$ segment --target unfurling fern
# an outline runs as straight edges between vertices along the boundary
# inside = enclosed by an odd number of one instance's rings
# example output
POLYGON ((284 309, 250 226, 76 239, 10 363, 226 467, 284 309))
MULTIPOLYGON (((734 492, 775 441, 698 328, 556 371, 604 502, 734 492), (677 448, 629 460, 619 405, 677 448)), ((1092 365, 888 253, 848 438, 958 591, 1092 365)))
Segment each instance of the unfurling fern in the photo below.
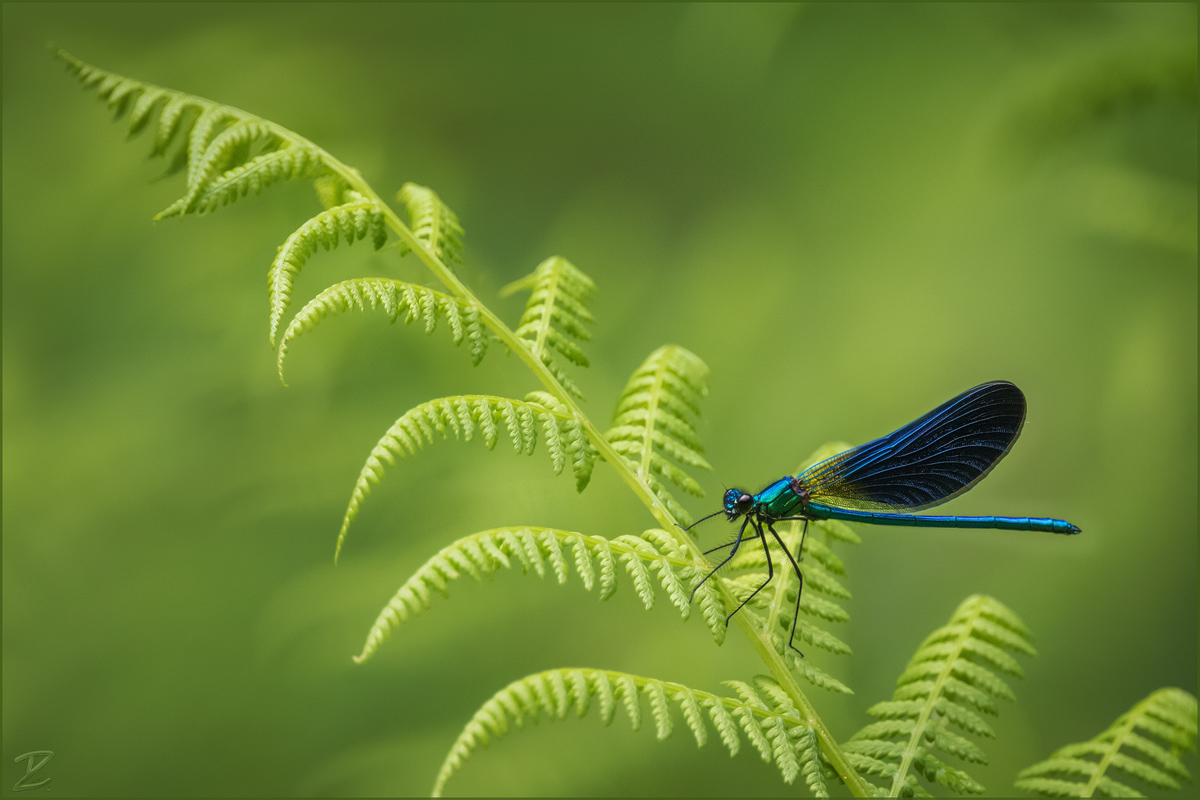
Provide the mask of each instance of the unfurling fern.
POLYGON ((1183 689, 1169 688, 1156 691, 1117 719, 1107 730, 1089 741, 1065 746, 1045 760, 1022 771, 1015 784, 1016 788, 1051 797, 1091 797, 1097 795, 1116 797, 1139 797, 1143 795, 1133 788, 1108 776, 1111 767, 1159 789, 1176 790, 1181 789, 1180 780, 1190 780, 1191 775, 1178 757, 1183 751, 1194 749, 1197 733, 1197 699, 1183 689))
POLYGON ((290 342, 312 329, 327 316, 352 310, 383 309, 393 324, 403 315, 406 325, 418 319, 424 321, 426 333, 432 333, 440 317, 449 325, 455 346, 469 341, 474 364, 478 364, 486 353, 489 335, 480 318, 480 314, 474 306, 423 286, 385 278, 360 278, 342 282, 325 289, 302 308, 291 321, 280 342, 276 364, 282 381, 284 363, 290 342))
MULTIPOLYGON (((446 265, 461 261, 463 230, 456 215, 444 204, 433 190, 413 183, 406 183, 398 193, 397 199, 405 204, 410 218, 410 225, 416 238, 423 243, 446 265)), ((402 241, 401 254, 409 252, 409 248, 402 241)))
POLYGON ((489 450, 493 448, 502 432, 506 432, 517 452, 531 454, 541 431, 556 474, 560 474, 569 459, 576 479, 577 490, 582 491, 590 480, 596 452, 577 418, 552 396, 544 392, 532 392, 523 400, 484 395, 451 396, 423 403, 407 412, 392 425, 372 451, 358 478, 338 536, 337 549, 339 553, 350 525, 373 484, 379 482, 384 470, 384 462, 395 466, 395 458, 414 454, 438 434, 444 439, 452 435, 469 441, 479 429, 489 450))
POLYGON ((279 325, 290 302, 294 280, 309 258, 320 246, 327 250, 337 246, 341 236, 350 244, 371 234, 375 248, 379 249, 386 243, 387 233, 383 213, 375 203, 365 199, 356 200, 329 208, 310 219, 291 235, 279 249, 268 275, 270 310, 270 341, 274 349, 279 325))
POLYGON ((155 218, 208 212, 276 182, 296 178, 316 178, 331 172, 332 158, 313 143, 273 123, 229 106, 133 80, 90 66, 59 49, 54 53, 85 86, 94 89, 107 104, 117 120, 129 112, 131 136, 145 129, 156 108, 160 109, 152 155, 164 156, 173 143, 179 142, 167 173, 187 167, 187 187, 184 195, 155 218))
POLYGON ((710 723, 732 757, 739 752, 743 734, 765 762, 775 764, 789 785, 802 773, 815 797, 829 797, 818 754, 816 733, 782 688, 772 679, 759 675, 752 686, 740 681, 724 681, 739 696, 723 697, 678 684, 619 672, 582 668, 565 668, 538 673, 515 682, 493 696, 479 709, 455 742, 438 775, 432 794, 440 797, 447 782, 474 750, 509 732, 512 723, 519 727, 528 722, 564 720, 572 709, 581 718, 596 704, 605 725, 612 723, 618 701, 623 706, 635 730, 639 730, 642 720, 641 695, 646 696, 659 741, 668 738, 675 729, 671 709, 674 705, 701 748, 707 743, 710 723))
MULTIPOLYGON (((654 583, 660 584, 685 621, 690 616, 689 593, 707 570, 694 562, 671 534, 654 528, 638 536, 625 535, 612 540, 558 529, 521 526, 501 528, 473 534, 442 549, 405 582, 379 616, 368 635, 363 651, 355 660, 360 663, 370 657, 395 628, 429 608, 434 590, 448 596, 448 584, 466 574, 479 581, 503 568, 521 567, 525 573, 532 571, 542 578, 551 570, 561 585, 566 583, 572 565, 588 591, 598 584, 601 601, 609 598, 616 590, 619 565, 623 566, 646 609, 652 609, 655 598, 654 583)), ((724 607, 715 587, 708 581, 700 586, 695 599, 716 643, 723 643, 726 631, 724 607)))
POLYGON ((624 390, 614 413, 613 426, 604 435, 616 451, 624 456, 676 519, 685 525, 691 523, 691 516, 673 497, 659 478, 665 478, 692 495, 703 497, 704 491, 691 476, 668 460, 667 456, 686 464, 706 469, 712 468, 701 454, 703 448, 694 426, 695 417, 699 415, 699 401, 707 392, 705 381, 709 369, 700 358, 682 347, 667 345, 654 351, 634 372, 624 390))
POLYGON ((1016 699, 1009 687, 995 671, 1021 677, 1021 667, 1008 651, 1034 655, 1028 629, 1013 612, 991 597, 976 595, 967 598, 957 609, 947 625, 934 631, 919 647, 899 680, 892 700, 874 705, 868 712, 881 720, 863 728, 842 748, 859 771, 891 780, 890 796, 925 796, 925 791, 910 770, 959 794, 981 794, 985 789, 963 771, 940 761, 934 750, 974 763, 988 763, 985 754, 973 741, 952 730, 951 726, 972 735, 994 738, 994 731, 976 712, 997 713, 996 699, 1016 699))
POLYGON ((556 350, 569 361, 579 366, 587 367, 589 363, 581 348, 571 338, 586 341, 592 337, 584 324, 595 321, 586 305, 596 290, 595 282, 565 259, 555 256, 545 260, 529 275, 504 287, 500 296, 507 296, 527 288, 531 293, 515 334, 527 342, 531 351, 572 395, 582 398, 582 393, 553 357, 552 351, 556 350))

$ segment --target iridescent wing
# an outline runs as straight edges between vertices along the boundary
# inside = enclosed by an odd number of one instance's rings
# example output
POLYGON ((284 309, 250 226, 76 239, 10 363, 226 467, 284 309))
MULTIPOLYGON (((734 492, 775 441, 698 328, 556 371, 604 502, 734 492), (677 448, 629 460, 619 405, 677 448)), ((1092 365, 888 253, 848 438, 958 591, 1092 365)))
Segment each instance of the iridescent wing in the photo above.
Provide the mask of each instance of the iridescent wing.
POLYGON ((842 453, 805 470, 797 478, 810 491, 810 500, 832 506, 856 510, 901 512, 918 511, 947 501, 973 487, 1010 451, 1022 428, 1026 409, 1024 394, 1012 383, 997 380, 970 389, 895 432, 842 453))

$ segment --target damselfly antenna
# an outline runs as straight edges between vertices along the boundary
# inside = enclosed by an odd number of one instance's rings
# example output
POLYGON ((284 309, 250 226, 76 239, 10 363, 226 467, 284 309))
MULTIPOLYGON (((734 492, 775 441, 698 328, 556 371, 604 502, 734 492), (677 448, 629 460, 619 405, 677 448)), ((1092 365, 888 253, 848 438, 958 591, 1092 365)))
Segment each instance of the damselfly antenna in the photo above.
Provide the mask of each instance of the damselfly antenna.
POLYGON ((682 530, 686 531, 705 521, 714 517, 725 513, 724 510, 720 510, 697 520, 690 525, 685 527, 679 524, 682 530))

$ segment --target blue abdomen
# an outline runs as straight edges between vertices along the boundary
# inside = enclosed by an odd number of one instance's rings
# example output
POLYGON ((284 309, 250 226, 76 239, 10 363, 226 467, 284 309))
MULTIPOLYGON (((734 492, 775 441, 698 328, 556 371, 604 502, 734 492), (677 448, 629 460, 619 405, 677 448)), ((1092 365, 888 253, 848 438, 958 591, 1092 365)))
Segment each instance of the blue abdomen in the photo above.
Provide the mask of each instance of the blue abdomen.
POLYGON ((971 528, 986 528, 1016 530, 1042 531, 1062 534, 1077 534, 1081 530, 1067 521, 1047 518, 1023 518, 989 516, 981 517, 941 516, 887 513, 842 509, 815 502, 808 505, 812 517, 834 519, 883 525, 924 527, 971 528))

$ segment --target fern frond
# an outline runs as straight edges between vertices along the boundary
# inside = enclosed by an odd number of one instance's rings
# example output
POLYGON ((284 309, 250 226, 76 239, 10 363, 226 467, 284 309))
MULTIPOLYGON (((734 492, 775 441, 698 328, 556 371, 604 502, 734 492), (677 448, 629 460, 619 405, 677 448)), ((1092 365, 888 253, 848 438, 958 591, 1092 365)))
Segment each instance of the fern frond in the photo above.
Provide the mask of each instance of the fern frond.
POLYGON ((857 732, 843 748, 857 770, 891 780, 890 794, 925 792, 909 771, 960 794, 979 794, 985 790, 968 773, 942 762, 934 750, 974 763, 988 763, 985 754, 973 741, 952 730, 952 726, 976 736, 995 737, 990 727, 975 712, 997 713, 994 698, 1014 699, 1011 690, 995 671, 1021 677, 1021 668, 1007 651, 1035 655, 1028 629, 1013 612, 991 597, 976 595, 967 598, 957 609, 947 625, 934 631, 919 647, 899 679, 892 700, 875 705, 867 712, 880 719, 857 732))
MULTIPOLYGON (((361 664, 371 656, 396 628, 429 608, 434 590, 448 596, 450 583, 468 574, 477 581, 502 569, 521 568, 524 573, 534 572, 543 579, 551 571, 559 583, 565 585, 572 566, 588 591, 598 586, 601 601, 610 598, 617 589, 617 575, 622 567, 630 577, 645 608, 650 611, 655 601, 655 584, 659 583, 684 620, 690 617, 689 597, 691 590, 706 573, 668 533, 654 528, 638 536, 625 535, 611 540, 560 529, 518 526, 494 529, 467 536, 442 549, 403 584, 377 618, 356 661, 361 664)), ((697 590, 696 599, 703 609, 708 604, 720 611, 721 603, 717 590, 706 583, 697 590)), ((724 613, 703 615, 717 644, 723 643, 726 631, 724 613)))
POLYGON ((1020 772, 1015 788, 1051 797, 1091 797, 1097 795, 1139 797, 1142 793, 1108 776, 1110 767, 1158 789, 1179 790, 1181 780, 1190 780, 1191 775, 1178 757, 1181 752, 1194 749, 1197 732, 1197 700, 1193 695, 1177 687, 1157 690, 1122 715, 1105 731, 1089 741, 1065 746, 1045 760, 1020 772))
POLYGON ((155 108, 160 109, 152 156, 165 155, 173 142, 179 142, 168 173, 187 167, 187 184, 184 196, 157 215, 155 219, 212 211, 252 192, 256 194, 274 182, 298 178, 317 178, 330 173, 329 155, 308 140, 280 126, 236 108, 117 75, 87 64, 61 49, 54 53, 87 89, 94 89, 118 120, 129 112, 131 137, 146 128, 155 108))
MULTIPOLYGON (((443 203, 435 192, 428 188, 410 182, 403 185, 396 198, 405 204, 410 220, 410 226, 416 238, 425 243, 447 267, 453 262, 461 262, 463 230, 456 215, 443 203)), ((401 243, 401 254, 408 253, 408 247, 401 243)))
POLYGON ((595 282, 565 259, 555 256, 545 260, 529 275, 502 288, 500 296, 508 296, 518 291, 528 289, 531 293, 515 334, 528 342, 531 351, 572 395, 582 398, 582 393, 557 362, 552 353, 556 351, 570 362, 583 367, 590 365, 581 348, 572 339, 587 341, 592 337, 584 324, 595 321, 586 305, 596 290, 595 282))
POLYGON ((337 246, 342 237, 349 245, 370 235, 377 251, 387 242, 387 231, 382 210, 372 201, 360 200, 328 208, 307 221, 289 237, 279 249, 268 275, 270 309, 270 342, 274 349, 279 324, 290 303, 295 278, 309 258, 320 247, 329 250, 337 246))
POLYGON ((666 345, 656 350, 634 371, 621 396, 614 413, 613 426, 604 435, 616 451, 626 458, 639 477, 643 478, 676 519, 686 526, 692 521, 691 516, 673 497, 659 478, 667 479, 683 490, 698 497, 704 497, 704 491, 693 478, 667 458, 707 470, 712 468, 701 454, 703 448, 695 428, 695 419, 699 414, 699 400, 708 392, 705 382, 709 369, 698 356, 679 346, 666 345))
POLYGON ((556 474, 560 474, 569 460, 580 492, 589 482, 596 454, 579 421, 545 392, 533 392, 523 400, 486 395, 451 396, 423 403, 408 411, 392 425, 372 451, 358 478, 339 533, 336 552, 339 553, 351 523, 374 483, 378 483, 383 475, 385 462, 394 466, 396 457, 403 458, 414 454, 437 435, 446 440, 452 436, 469 441, 479 430, 488 449, 492 449, 501 436, 507 435, 518 453, 533 454, 540 428, 556 474))
POLYGON ((738 697, 723 697, 679 684, 619 672, 582 668, 566 668, 537 673, 510 684, 487 701, 470 720, 451 749, 439 773, 432 794, 440 797, 448 780, 475 750, 508 733, 512 724, 522 728, 526 722, 563 721, 572 709, 581 718, 593 708, 593 699, 605 724, 611 724, 619 699, 636 731, 642 723, 641 695, 647 697, 658 740, 668 738, 675 728, 670 708, 675 707, 700 748, 708 742, 708 724, 712 725, 731 757, 739 753, 744 735, 766 763, 774 763, 789 785, 802 773, 818 797, 827 797, 821 775, 813 731, 773 679, 759 676, 753 687, 740 681, 726 681, 738 697))
POLYGON ((418 319, 423 321, 426 333, 433 333, 440 318, 448 323, 455 346, 468 341, 474 363, 478 364, 486 353, 489 335, 477 309, 472 305, 423 286, 385 278, 360 278, 341 282, 324 290, 305 305, 295 316, 281 338, 277 359, 278 372, 283 380, 283 365, 290 343, 313 328, 326 317, 352 310, 382 309, 393 324, 403 316, 406 325, 418 319))

